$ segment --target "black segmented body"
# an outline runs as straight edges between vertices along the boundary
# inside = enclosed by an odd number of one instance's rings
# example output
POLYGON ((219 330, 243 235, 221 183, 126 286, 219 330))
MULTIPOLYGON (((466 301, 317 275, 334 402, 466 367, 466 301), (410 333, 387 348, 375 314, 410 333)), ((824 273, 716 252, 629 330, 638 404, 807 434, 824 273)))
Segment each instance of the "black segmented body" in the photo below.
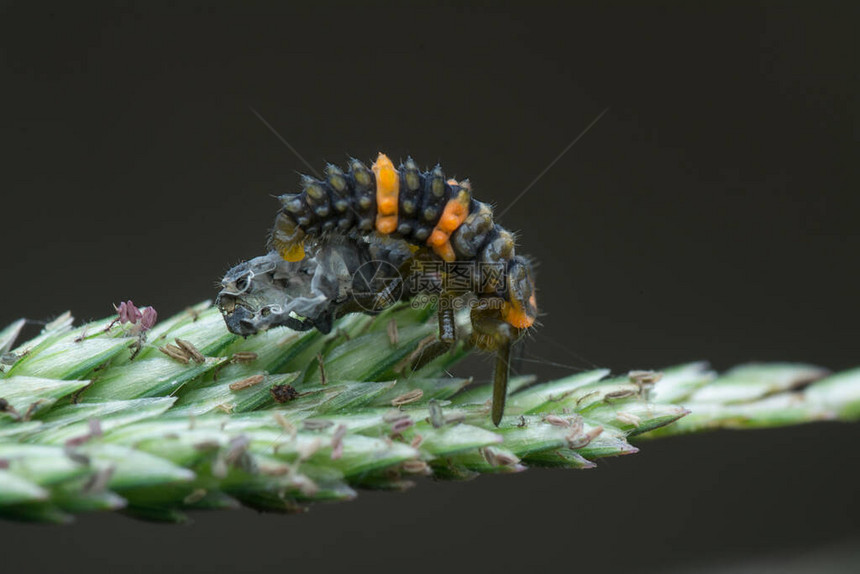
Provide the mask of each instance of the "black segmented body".
MULTIPOLYGON (((334 230, 341 233, 356 232, 363 235, 376 231, 375 220, 377 213, 376 179, 373 172, 361 161, 352 159, 346 172, 331 164, 327 166, 322 180, 306 176, 302 178, 302 192, 280 196, 282 208, 276 220, 269 244, 272 249, 283 253, 285 249, 312 237, 319 237, 334 230)), ((427 246, 427 241, 442 216, 449 201, 464 191, 471 195, 469 180, 461 182, 446 179, 442 168, 438 165, 431 170, 421 171, 411 156, 398 168, 399 186, 396 230, 390 235, 421 247, 427 246)), ((493 222, 492 208, 487 204, 468 197, 468 215, 450 235, 450 243, 457 261, 479 261, 485 263, 500 263, 511 260, 515 255, 513 234, 493 222)))

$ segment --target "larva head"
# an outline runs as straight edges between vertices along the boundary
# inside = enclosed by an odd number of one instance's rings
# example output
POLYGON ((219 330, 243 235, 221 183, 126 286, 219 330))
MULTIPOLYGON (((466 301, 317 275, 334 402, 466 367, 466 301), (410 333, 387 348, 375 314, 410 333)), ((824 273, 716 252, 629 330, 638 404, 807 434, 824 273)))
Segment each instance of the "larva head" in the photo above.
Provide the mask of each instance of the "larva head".
POLYGON ((509 324, 518 329, 525 329, 532 326, 537 316, 537 307, 532 267, 530 262, 522 256, 515 256, 508 262, 506 284, 508 297, 502 308, 502 318, 509 324))

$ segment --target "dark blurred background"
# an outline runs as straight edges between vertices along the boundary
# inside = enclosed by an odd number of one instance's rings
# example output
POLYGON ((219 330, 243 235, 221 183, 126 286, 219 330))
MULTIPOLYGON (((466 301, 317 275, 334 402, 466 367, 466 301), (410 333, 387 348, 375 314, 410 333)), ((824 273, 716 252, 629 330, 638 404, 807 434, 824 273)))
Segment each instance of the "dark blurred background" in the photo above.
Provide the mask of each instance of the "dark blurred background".
MULTIPOLYGON (((858 247, 858 4, 847 2, 710 3, 611 1, 585 4, 323 3, 162 6, 3 2, 0 17, 0 103, 2 293, 1 324, 22 316, 42 322, 69 308, 80 320, 106 316, 121 299, 155 306, 164 317, 215 294, 214 283, 232 263, 261 254, 277 205, 270 196, 298 189, 297 173, 309 171, 251 111, 252 106, 317 169, 352 155, 371 161, 379 150, 471 179, 478 197, 504 209, 608 106, 609 111, 501 219, 537 261, 543 325, 528 346, 520 370, 549 378, 597 365, 621 372, 707 358, 718 370, 751 360, 807 361, 839 370, 860 364, 858 247)), ((855 571, 860 530, 858 425, 819 424, 783 430, 708 435, 647 443, 637 456, 603 461, 595 471, 538 470, 462 483, 423 483, 408 494, 364 493, 353 503, 314 507, 308 515, 198 514, 192 527, 155 526, 114 516, 86 516, 69 529, 0 524, 4 570, 19 572, 47 568, 142 571, 330 571, 360 566, 403 571, 532 571, 571 567, 638 572, 729 571, 750 565, 800 565, 801 571, 855 571)))

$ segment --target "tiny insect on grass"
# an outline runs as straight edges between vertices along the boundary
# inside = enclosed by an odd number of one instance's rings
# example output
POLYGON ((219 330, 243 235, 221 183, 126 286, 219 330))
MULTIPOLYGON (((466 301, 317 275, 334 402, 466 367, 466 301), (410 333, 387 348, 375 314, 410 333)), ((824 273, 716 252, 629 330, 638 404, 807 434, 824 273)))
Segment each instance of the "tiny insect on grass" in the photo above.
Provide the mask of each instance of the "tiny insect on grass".
POLYGON ((241 380, 232 383, 228 386, 231 391, 237 391, 246 389, 257 385, 261 383, 265 380, 265 376, 261 374, 256 374, 241 380))

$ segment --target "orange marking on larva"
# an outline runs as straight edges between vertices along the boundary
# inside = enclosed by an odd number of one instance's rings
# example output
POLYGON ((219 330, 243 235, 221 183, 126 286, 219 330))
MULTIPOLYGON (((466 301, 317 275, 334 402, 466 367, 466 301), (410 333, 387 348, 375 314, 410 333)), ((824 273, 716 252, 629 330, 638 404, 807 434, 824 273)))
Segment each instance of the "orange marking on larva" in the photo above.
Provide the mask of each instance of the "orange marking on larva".
POLYGON ((461 190, 456 197, 449 199, 438 222, 426 243, 432 247, 435 253, 447 261, 454 261, 456 257, 449 242, 450 236, 465 220, 468 216, 470 195, 467 191, 461 190))
POLYGON ((457 214, 453 213, 445 213, 440 219, 437 225, 439 229, 441 229, 449 233, 453 232, 462 223, 461 219, 457 214))
POLYGON ((534 317, 530 316, 524 309, 513 303, 505 302, 502 307, 502 316, 503 320, 518 329, 524 329, 532 326, 534 322, 534 317))
POLYGON ((391 234, 396 230, 398 219, 396 215, 379 215, 378 213, 376 221, 376 228, 379 233, 386 234, 391 234))
POLYGON ((437 247, 441 246, 448 241, 449 235, 443 231, 439 229, 435 229, 427 239, 427 244, 433 247, 437 247))
POLYGON ((397 212, 397 199, 389 196, 390 197, 383 197, 378 200, 378 212, 387 215, 392 214, 397 212))
POLYGON ((280 252, 281 257, 288 262, 295 262, 303 260, 305 256, 304 244, 300 242, 295 244, 284 247, 280 252))
POLYGON ((376 161, 371 167, 376 179, 376 196, 377 208, 376 227, 379 232, 385 234, 392 233, 397 227, 398 215, 399 175, 390 159, 384 154, 380 153, 376 161))
POLYGON ((434 248, 434 252, 446 262, 452 262, 456 260, 456 255, 451 245, 450 241, 445 241, 442 245, 434 248))

